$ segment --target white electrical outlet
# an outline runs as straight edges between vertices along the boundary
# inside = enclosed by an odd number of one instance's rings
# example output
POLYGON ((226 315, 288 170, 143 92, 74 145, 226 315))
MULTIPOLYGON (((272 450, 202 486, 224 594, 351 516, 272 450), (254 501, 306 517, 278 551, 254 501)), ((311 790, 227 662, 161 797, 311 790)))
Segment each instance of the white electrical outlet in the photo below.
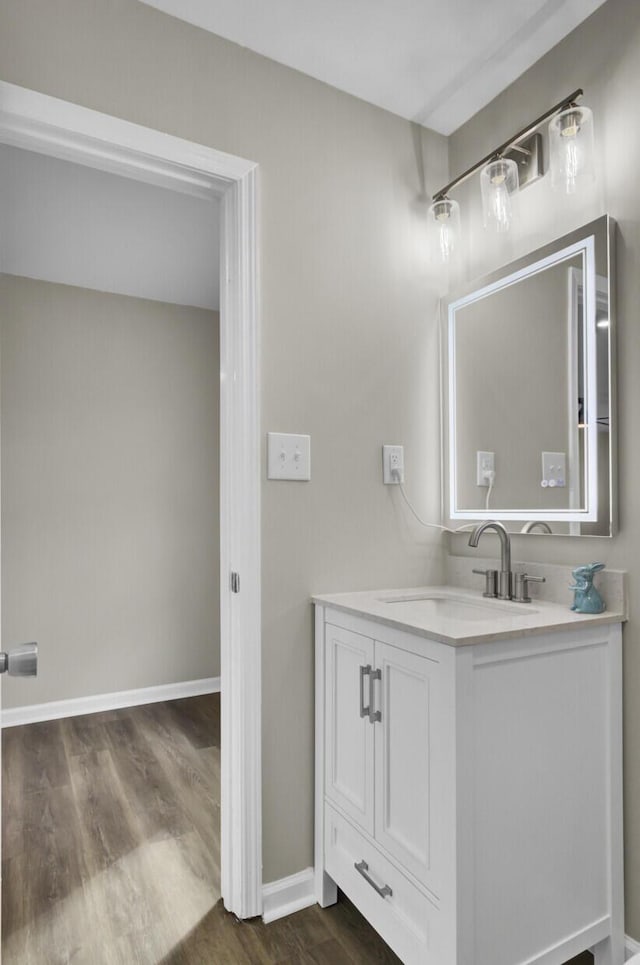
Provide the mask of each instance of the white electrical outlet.
POLYGON ((486 487, 490 486, 490 480, 488 473, 493 472, 495 475, 495 453, 486 451, 477 451, 477 480, 476 485, 486 487))
POLYGON ((386 484, 393 484, 404 483, 404 448, 400 445, 383 445, 383 482, 386 484))

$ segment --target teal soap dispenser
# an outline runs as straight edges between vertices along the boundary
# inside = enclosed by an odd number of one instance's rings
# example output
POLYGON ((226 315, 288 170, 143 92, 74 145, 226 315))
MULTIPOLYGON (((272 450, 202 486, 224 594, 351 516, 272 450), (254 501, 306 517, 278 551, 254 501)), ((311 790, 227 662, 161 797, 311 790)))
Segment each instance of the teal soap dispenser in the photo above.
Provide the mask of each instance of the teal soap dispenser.
POLYGON ((569 588, 574 591, 574 600, 571 610, 586 614, 598 614, 603 612, 606 608, 604 601, 598 591, 593 585, 594 574, 605 568, 605 563, 595 562, 574 568, 571 573, 576 583, 569 588))

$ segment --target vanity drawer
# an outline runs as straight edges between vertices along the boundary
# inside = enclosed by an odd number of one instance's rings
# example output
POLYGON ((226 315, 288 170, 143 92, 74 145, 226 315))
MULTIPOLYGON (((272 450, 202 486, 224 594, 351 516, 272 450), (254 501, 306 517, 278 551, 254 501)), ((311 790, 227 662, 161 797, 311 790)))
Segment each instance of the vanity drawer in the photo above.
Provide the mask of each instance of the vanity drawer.
POLYGON ((447 959, 442 945, 440 911, 393 865, 380 853, 374 845, 328 804, 325 804, 325 867, 328 874, 346 894, 406 965, 446 965, 447 959), (385 886, 393 893, 382 895, 375 888, 385 891, 385 886))

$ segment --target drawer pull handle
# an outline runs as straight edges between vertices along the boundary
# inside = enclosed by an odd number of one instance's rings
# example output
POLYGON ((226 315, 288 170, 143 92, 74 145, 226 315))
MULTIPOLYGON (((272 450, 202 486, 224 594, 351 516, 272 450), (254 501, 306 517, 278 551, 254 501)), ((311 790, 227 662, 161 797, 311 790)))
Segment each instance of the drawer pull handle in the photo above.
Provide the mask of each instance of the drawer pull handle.
POLYGON ((360 671, 360 717, 363 718, 370 715, 370 706, 365 706, 364 701, 364 678, 370 675, 372 670, 371 665, 362 666, 362 664, 359 669, 360 671))
POLYGON ((362 859, 362 861, 354 863, 354 867, 373 889, 384 899, 392 896, 393 892, 389 885, 385 884, 381 887, 372 879, 368 873, 369 867, 366 861, 362 859))

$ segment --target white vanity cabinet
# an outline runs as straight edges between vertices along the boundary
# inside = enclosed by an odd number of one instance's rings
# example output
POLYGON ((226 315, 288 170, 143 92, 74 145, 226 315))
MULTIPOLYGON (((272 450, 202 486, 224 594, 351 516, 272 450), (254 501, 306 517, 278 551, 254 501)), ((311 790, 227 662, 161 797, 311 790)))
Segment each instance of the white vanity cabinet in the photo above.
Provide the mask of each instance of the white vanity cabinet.
POLYGON ((598 624, 459 646, 316 601, 316 893, 322 906, 334 902, 338 885, 407 965, 560 965, 584 949, 594 947, 599 965, 623 965, 621 816, 620 623, 598 624))
POLYGON ((440 926, 440 919, 430 920, 439 907, 439 898, 453 854, 451 830, 453 736, 452 719, 446 719, 452 705, 446 698, 448 678, 453 679, 441 647, 400 634, 400 647, 327 621, 324 627, 324 788, 326 823, 323 843, 328 873, 348 892, 347 880, 353 883, 362 900, 387 919, 379 930, 392 946, 413 957, 427 951, 429 934, 440 926))
POLYGON ((326 798, 402 865, 436 897, 440 891, 439 879, 445 859, 441 848, 447 832, 442 796, 432 792, 444 791, 446 779, 446 755, 454 749, 447 745, 449 722, 445 717, 443 668, 436 655, 439 648, 419 647, 431 655, 416 653, 328 623, 325 630, 325 788, 326 798))

